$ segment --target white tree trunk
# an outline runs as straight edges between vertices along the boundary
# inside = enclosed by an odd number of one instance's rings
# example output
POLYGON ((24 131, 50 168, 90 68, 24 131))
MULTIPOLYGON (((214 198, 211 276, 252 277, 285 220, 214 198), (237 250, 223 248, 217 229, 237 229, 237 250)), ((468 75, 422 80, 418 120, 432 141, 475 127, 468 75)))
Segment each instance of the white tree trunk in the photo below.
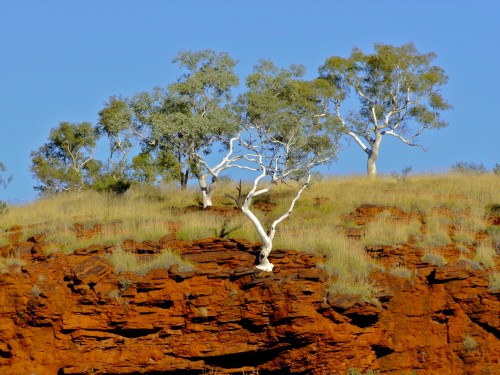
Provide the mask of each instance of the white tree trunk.
POLYGON ((203 208, 212 207, 213 205, 212 201, 212 197, 210 193, 205 190, 202 190, 203 206, 203 208))
POLYGON ((294 208, 295 204, 309 184, 311 179, 311 174, 309 173, 306 181, 297 192, 289 207, 288 211, 282 215, 272 223, 269 233, 265 231, 260 221, 249 208, 253 198, 256 196, 269 191, 272 185, 271 184, 266 188, 256 191, 259 180, 265 176, 265 172, 254 180, 254 186, 245 199, 244 203, 241 207, 241 211, 249 218, 254 225, 263 243, 259 257, 259 263, 255 268, 271 273, 274 266, 268 259, 268 257, 271 252, 273 245, 273 241, 275 234, 277 225, 285 219, 289 217, 294 208))
POLYGON ((259 220, 255 215, 249 208, 252 197, 248 200, 248 196, 245 203, 241 208, 242 212, 249 218, 254 225, 258 233, 261 238, 263 243, 260 254, 259 259, 259 263, 255 268, 268 272, 272 272, 274 265, 267 259, 272 249, 272 238, 267 234, 259 220))
POLYGON ((272 272, 274 266, 268 259, 268 257, 272 249, 272 241, 267 242, 269 243, 264 242, 259 257, 259 263, 256 267, 257 269, 268 272, 272 272))
POLYGON ((376 162, 378 157, 379 153, 380 144, 382 139, 382 135, 377 129, 375 132, 375 139, 369 152, 367 152, 368 156, 367 165, 367 172, 369 176, 376 176, 377 174, 376 162))
POLYGON ((212 190, 215 180, 213 177, 213 182, 209 185, 207 185, 206 180, 206 176, 202 174, 198 174, 198 181, 199 185, 202 195, 203 204, 203 208, 211 207, 213 205, 212 202, 212 190))
POLYGON ((376 156, 373 155, 373 153, 370 153, 368 157, 367 164, 367 172, 369 176, 374 176, 377 174, 376 163, 376 156))

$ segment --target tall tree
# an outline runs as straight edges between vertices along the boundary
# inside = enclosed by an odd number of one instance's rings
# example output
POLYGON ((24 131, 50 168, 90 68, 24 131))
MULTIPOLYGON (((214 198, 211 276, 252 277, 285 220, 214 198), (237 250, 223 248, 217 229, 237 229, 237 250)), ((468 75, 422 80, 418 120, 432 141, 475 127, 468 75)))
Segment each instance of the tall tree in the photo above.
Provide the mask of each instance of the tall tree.
POLYGON ((290 216, 298 199, 311 181, 311 171, 314 167, 331 162, 337 151, 337 138, 334 124, 321 115, 325 98, 320 90, 315 84, 303 80, 304 70, 302 66, 293 66, 289 69, 279 69, 271 61, 261 61, 247 79, 248 91, 240 98, 239 102, 245 125, 245 131, 239 139, 245 150, 243 156, 244 162, 238 166, 255 172, 255 177, 249 192, 245 194, 239 188, 239 196, 234 198, 238 206, 254 225, 263 243, 257 268, 266 271, 272 271, 273 265, 268 259, 278 224, 290 216), (271 222, 269 228, 265 228, 263 224, 252 210, 252 199, 267 193, 280 182, 296 183, 296 194, 290 204, 288 210, 271 222))
POLYGON ((126 101, 119 97, 112 96, 99 113, 99 122, 97 126, 97 130, 100 135, 105 135, 108 137, 110 153, 107 164, 107 169, 112 178, 116 180, 125 180, 130 169, 128 157, 130 153, 133 149, 137 141, 134 137, 134 130, 132 122, 132 112, 126 101))
POLYGON ((35 190, 39 191, 43 194, 50 194, 73 190, 80 190, 91 184, 93 177, 97 174, 100 169, 100 165, 93 157, 98 135, 90 122, 77 123, 61 122, 58 127, 54 128, 50 131, 48 142, 41 146, 38 150, 31 153, 32 163, 30 168, 35 178, 41 182, 41 185, 35 186, 35 190))
POLYGON ((181 188, 185 189, 191 173, 197 178, 203 198, 204 207, 211 205, 211 197, 213 186, 221 172, 229 167, 235 159, 233 145, 239 124, 236 120, 232 110, 232 99, 231 90, 240 82, 234 71, 235 61, 226 53, 219 53, 209 50, 195 52, 182 52, 173 60, 185 71, 176 82, 168 86, 167 90, 157 89, 150 93, 141 93, 132 98, 131 105, 139 125, 138 130, 150 146, 153 145, 175 156, 181 188), (226 152, 221 161, 216 165, 211 167, 206 158, 217 146, 223 146, 226 152), (212 177, 212 183, 207 183, 208 177, 212 177))
POLYGON ((442 68, 431 64, 436 57, 434 53, 421 54, 411 42, 398 47, 384 44, 375 44, 375 53, 367 54, 354 48, 349 58, 334 56, 327 59, 324 65, 320 67, 320 79, 332 84, 331 97, 331 115, 339 121, 345 134, 354 140, 367 156, 367 171, 369 175, 376 175, 376 163, 379 153, 381 142, 384 136, 391 136, 408 145, 423 147, 417 143, 417 139, 425 130, 441 128, 448 124, 441 117, 441 112, 451 108, 442 96, 440 89, 448 80, 442 68), (353 91, 359 100, 359 108, 342 114, 342 106, 353 91))

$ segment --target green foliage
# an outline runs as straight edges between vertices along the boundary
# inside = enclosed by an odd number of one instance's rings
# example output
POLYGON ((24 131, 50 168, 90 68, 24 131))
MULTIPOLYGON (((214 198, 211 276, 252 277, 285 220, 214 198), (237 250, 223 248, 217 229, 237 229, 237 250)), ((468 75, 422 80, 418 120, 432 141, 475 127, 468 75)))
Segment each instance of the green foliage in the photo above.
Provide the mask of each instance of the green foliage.
POLYGON ((144 150, 132 159, 132 173, 131 180, 148 184, 153 184, 159 182, 164 183, 180 179, 181 174, 179 168, 179 163, 175 156, 171 151, 162 147, 153 148, 150 147, 142 149, 144 150))
POLYGON ((75 124, 67 122, 61 122, 58 127, 52 129, 49 136, 48 142, 43 145, 38 150, 31 153, 32 163, 30 168, 33 175, 41 184, 35 187, 42 195, 51 194, 73 190, 80 190, 88 186, 92 183, 92 179, 98 174, 101 168, 101 164, 93 159, 93 155, 98 135, 90 123, 86 122, 75 124))
POLYGON ((292 65, 289 69, 278 68, 271 61, 262 60, 254 68, 254 72, 248 76, 246 82, 249 91, 239 97, 238 104, 240 116, 246 120, 246 126, 248 130, 245 141, 246 145, 254 160, 260 159, 260 168, 265 168, 267 174, 273 177, 274 181, 279 176, 286 176, 290 178, 299 179, 309 172, 314 166, 332 161, 338 150, 338 142, 339 134, 337 124, 329 118, 322 116, 324 104, 327 99, 315 83, 302 79, 305 72, 304 67, 292 65))
POLYGON ((92 186, 93 189, 99 192, 109 192, 117 194, 122 194, 126 192, 131 186, 132 182, 123 178, 117 178, 109 174, 104 174, 94 179, 92 186))
POLYGON ((108 173, 113 176, 116 180, 125 180, 130 167, 126 158, 133 148, 135 144, 134 138, 135 136, 132 119, 132 112, 126 100, 119 97, 111 97, 105 108, 99 112, 99 122, 96 129, 99 134, 103 134, 108 137, 110 154, 107 165, 108 173))
POLYGON ((329 94, 331 106, 330 114, 340 123, 345 134, 354 139, 361 148, 368 156, 369 160, 375 161, 378 155, 381 138, 385 135, 390 135, 409 145, 416 145, 415 141, 424 130, 444 127, 448 124, 440 116, 441 112, 451 108, 441 94, 440 87, 446 84, 448 79, 442 68, 431 64, 436 57, 435 53, 421 54, 411 42, 398 47, 384 44, 375 44, 375 53, 367 54, 355 48, 348 58, 333 56, 327 59, 324 65, 320 67, 320 80, 323 87, 331 87, 323 90, 329 94), (360 99, 360 105, 358 109, 349 113, 345 118, 340 111, 342 103, 353 93, 360 99))
MULTIPOLYGON (((239 79, 233 70, 236 63, 227 53, 219 53, 209 50, 195 52, 188 51, 179 53, 173 62, 186 72, 179 77, 177 82, 169 85, 166 90, 157 88, 152 91, 137 94, 128 102, 132 113, 136 131, 142 135, 146 141, 142 152, 154 153, 158 156, 169 156, 168 160, 171 166, 170 157, 175 155, 181 186, 186 187, 190 172, 197 176, 202 173, 205 165, 202 161, 205 156, 211 153, 216 142, 226 143, 227 139, 235 134, 238 124, 231 109, 232 103, 231 89, 238 85, 239 79)), ((152 172, 151 164, 147 158, 136 159, 136 164, 149 180, 152 172)))
POLYGON ((461 161, 457 162, 451 166, 451 171, 456 173, 475 174, 482 174, 487 173, 487 170, 485 166, 481 163, 478 164, 473 162, 466 162, 461 161))

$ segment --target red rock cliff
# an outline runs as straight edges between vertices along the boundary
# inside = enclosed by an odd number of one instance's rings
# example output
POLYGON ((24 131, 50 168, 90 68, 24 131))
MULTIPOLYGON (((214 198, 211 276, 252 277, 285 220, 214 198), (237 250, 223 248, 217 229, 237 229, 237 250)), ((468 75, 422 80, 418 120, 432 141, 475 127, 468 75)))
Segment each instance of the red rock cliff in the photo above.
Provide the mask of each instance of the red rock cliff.
POLYGON ((167 236, 157 243, 129 243, 129 250, 147 254, 165 247, 177 248, 181 254, 196 264, 195 272, 179 272, 173 267, 169 270, 155 270, 143 277, 127 274, 116 275, 105 254, 111 250, 101 246, 93 246, 70 255, 43 256, 42 244, 35 238, 14 247, 28 263, 0 276, 0 374, 200 374, 208 370, 219 373, 247 373, 257 370, 261 374, 346 374, 349 368, 378 370, 385 374, 500 374, 500 295, 489 292, 485 271, 475 270, 460 261, 437 267, 415 261, 416 277, 410 281, 376 273, 380 305, 365 304, 353 297, 327 294, 327 275, 315 265, 319 258, 294 251, 274 251, 271 255, 275 273, 257 272, 253 267, 257 249, 245 241, 213 239, 184 243, 167 236))

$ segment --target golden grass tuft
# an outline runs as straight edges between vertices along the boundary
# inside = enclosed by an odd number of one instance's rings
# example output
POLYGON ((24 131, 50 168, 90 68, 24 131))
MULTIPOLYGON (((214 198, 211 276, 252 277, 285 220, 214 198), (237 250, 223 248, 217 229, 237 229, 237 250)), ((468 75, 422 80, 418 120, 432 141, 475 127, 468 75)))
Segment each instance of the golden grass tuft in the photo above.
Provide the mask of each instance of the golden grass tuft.
POLYGON ((473 260, 475 261, 484 267, 491 268, 495 267, 496 261, 495 263, 496 252, 491 242, 482 242, 477 248, 473 260))
POLYGON ((193 265, 178 254, 170 250, 165 249, 161 252, 146 259, 136 254, 124 251, 119 248, 116 248, 108 259, 114 267, 117 274, 121 272, 131 272, 137 275, 144 275, 154 269, 168 269, 173 265, 178 265, 179 267, 178 272, 192 271, 195 269, 193 265))
POLYGON ((0 257, 0 274, 5 274, 9 272, 9 271, 12 266, 17 267, 21 267, 25 265, 25 261, 22 260, 16 257, 8 256, 10 257, 0 257))

